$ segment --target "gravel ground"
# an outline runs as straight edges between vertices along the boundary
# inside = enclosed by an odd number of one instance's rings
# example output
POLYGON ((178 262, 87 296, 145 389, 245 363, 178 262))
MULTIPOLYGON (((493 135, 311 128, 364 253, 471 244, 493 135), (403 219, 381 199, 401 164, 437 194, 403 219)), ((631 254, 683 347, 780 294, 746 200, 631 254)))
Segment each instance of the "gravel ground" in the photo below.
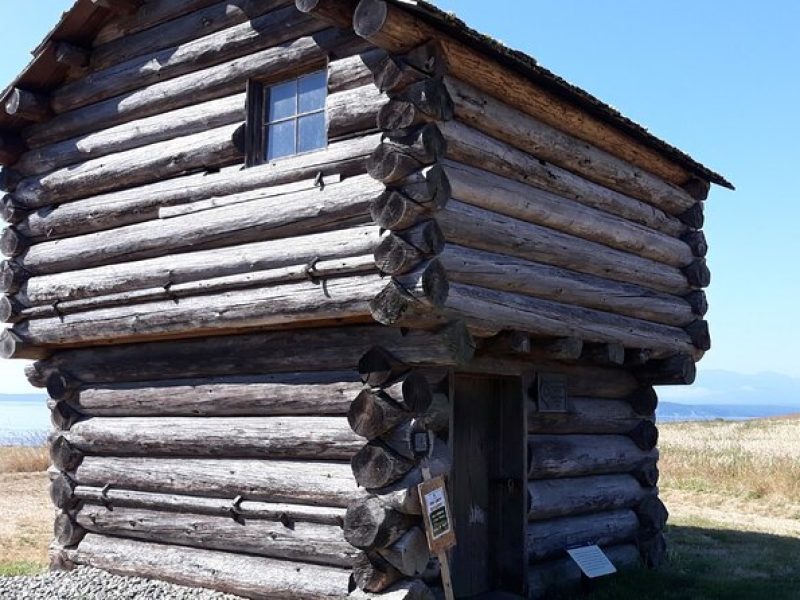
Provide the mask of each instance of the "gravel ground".
POLYGON ((87 567, 80 567, 71 572, 51 572, 36 576, 12 577, 0 577, 0 599, 7 600, 114 600, 118 599, 145 600, 244 600, 239 597, 206 590, 193 589, 167 583, 131 577, 124 577, 87 567))

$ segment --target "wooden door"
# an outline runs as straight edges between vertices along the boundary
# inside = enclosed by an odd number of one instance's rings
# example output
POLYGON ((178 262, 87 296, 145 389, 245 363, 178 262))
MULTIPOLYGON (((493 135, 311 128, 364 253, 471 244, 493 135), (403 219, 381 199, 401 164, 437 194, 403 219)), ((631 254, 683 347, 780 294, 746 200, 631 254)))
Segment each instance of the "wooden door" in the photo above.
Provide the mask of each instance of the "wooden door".
POLYGON ((525 406, 522 379, 517 377, 493 377, 466 375, 455 375, 454 398, 450 441, 453 452, 453 469, 450 493, 457 539, 452 558, 454 590, 457 598, 473 598, 489 593, 506 592, 525 596, 527 565, 525 537, 527 514, 526 464, 527 460, 525 406))

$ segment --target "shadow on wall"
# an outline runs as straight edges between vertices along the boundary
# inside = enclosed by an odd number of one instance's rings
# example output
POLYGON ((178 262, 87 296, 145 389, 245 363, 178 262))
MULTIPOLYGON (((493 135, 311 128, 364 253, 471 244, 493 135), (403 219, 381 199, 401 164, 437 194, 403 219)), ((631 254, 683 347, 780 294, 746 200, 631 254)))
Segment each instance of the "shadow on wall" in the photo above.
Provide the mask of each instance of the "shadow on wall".
POLYGON ((667 537, 670 550, 670 563, 657 571, 636 571, 598 583, 593 592, 576 597, 593 600, 800 600, 800 538, 700 527, 673 526, 668 528, 667 537))

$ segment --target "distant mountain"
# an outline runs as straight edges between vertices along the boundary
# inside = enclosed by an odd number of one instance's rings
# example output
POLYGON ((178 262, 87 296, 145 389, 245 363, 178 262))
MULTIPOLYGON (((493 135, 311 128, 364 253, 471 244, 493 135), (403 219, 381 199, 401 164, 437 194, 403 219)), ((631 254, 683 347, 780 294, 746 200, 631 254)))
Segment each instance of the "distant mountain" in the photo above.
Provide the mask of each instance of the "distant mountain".
POLYGON ((713 420, 717 419, 736 420, 782 416, 800 412, 797 407, 766 405, 693 405, 668 402, 660 402, 657 412, 659 422, 680 421, 713 420))
POLYGON ((700 367, 695 385, 685 387, 681 386, 659 387, 658 392, 661 401, 703 406, 718 405, 743 405, 757 407, 777 407, 788 408, 793 412, 800 412, 800 378, 773 373, 745 374, 721 370, 704 370, 700 367))

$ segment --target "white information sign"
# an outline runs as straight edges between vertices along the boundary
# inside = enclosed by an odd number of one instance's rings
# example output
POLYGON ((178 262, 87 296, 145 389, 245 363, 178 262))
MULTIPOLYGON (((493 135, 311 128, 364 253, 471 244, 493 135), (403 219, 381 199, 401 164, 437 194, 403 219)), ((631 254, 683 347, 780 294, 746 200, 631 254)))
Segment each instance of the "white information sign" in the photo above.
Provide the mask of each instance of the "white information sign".
POLYGON ((616 573, 616 569, 601 549, 596 545, 587 546, 567 550, 570 556, 588 578, 592 579, 616 573))

